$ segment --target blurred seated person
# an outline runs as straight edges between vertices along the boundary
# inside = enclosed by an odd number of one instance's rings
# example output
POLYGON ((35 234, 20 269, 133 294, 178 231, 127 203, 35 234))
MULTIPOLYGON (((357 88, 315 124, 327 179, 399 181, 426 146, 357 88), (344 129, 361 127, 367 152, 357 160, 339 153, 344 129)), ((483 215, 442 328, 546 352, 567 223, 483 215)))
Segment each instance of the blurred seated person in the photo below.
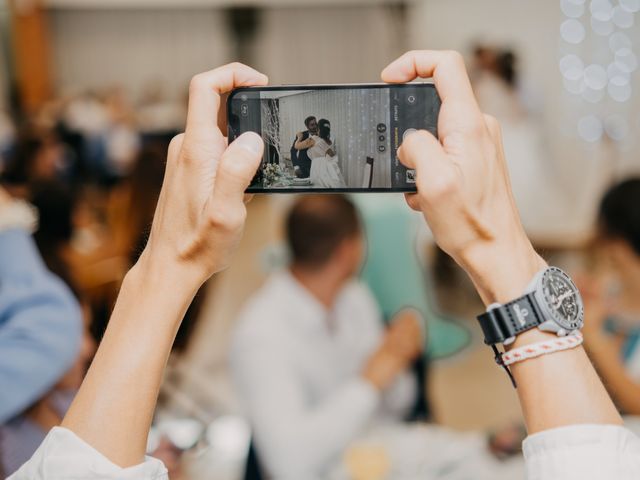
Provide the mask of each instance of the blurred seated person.
MULTIPOLYGON (((37 224, 36 215, 25 202, 14 199, 0 186, 0 426, 30 407, 56 384, 77 358, 81 334, 81 314, 77 303, 68 288, 57 278, 48 271, 39 255, 30 233, 37 224)), ((0 451, 6 451, 5 440, 0 439, 0 451)))
POLYGON ((612 187, 605 195, 600 205, 598 224, 598 254, 604 262, 599 262, 602 269, 597 278, 585 279, 582 286, 586 317, 584 335, 589 354, 612 397, 622 411, 627 414, 640 415, 640 208, 640 178, 633 178, 622 182, 612 187))
POLYGON ((15 196, 22 198, 28 197, 28 186, 33 183, 41 181, 64 180, 67 176, 71 161, 67 148, 54 133, 35 131, 29 129, 19 134, 15 147, 9 155, 6 167, 2 173, 3 186, 15 196))
POLYGON ((372 420, 400 419, 407 414, 416 397, 416 380, 406 370, 420 352, 423 341, 418 315, 409 309, 397 314, 388 331, 384 331, 381 313, 371 293, 356 278, 365 252, 365 240, 355 207, 346 197, 338 195, 308 195, 298 200, 289 214, 285 228, 293 262, 287 270, 274 274, 244 307, 233 336, 230 358, 232 375, 253 429, 259 462, 266 473, 276 478, 309 478, 320 476, 332 467, 345 447, 363 433, 372 420))
POLYGON ((51 389, 45 393, 24 411, 0 426, 0 437, 2 441, 2 448, 0 452, 0 469, 7 475, 12 474, 33 455, 48 433, 54 427, 59 426, 84 378, 96 348, 95 342, 88 331, 88 322, 91 315, 85 315, 85 330, 81 347, 73 364, 51 389))

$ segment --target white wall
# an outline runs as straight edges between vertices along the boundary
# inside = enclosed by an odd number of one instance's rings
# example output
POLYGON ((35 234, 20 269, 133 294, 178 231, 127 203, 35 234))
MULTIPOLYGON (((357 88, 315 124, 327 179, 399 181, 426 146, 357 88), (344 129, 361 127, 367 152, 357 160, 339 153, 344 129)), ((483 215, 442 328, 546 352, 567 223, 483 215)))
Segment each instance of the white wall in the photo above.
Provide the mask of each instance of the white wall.
POLYGON ((224 63, 228 57, 228 45, 222 14, 213 10, 123 10, 105 11, 83 10, 53 10, 50 15, 54 58, 55 82, 60 90, 95 88, 99 89, 121 84, 136 95, 152 82, 161 82, 170 96, 176 98, 186 95, 189 80, 193 75, 224 63))
MULTIPOLYGON (((61 89, 78 88, 100 88, 118 83, 138 93, 151 80, 161 79, 170 89, 184 91, 191 75, 235 59, 222 12, 214 9, 79 10, 69 9, 55 9, 50 11, 56 83, 61 89)), ((268 74, 272 83, 316 83, 378 81, 380 68, 403 48, 397 25, 391 20, 384 6, 345 7, 334 6, 325 8, 274 8, 265 10, 255 48, 254 66, 268 74)))

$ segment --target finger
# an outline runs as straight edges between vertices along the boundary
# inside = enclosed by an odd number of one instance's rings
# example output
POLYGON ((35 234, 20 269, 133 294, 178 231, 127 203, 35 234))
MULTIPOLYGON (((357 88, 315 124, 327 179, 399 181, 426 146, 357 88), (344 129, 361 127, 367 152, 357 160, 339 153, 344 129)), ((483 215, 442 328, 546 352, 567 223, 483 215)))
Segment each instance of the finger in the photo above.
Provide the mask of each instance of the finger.
POLYGON ((479 111, 462 56, 458 52, 452 51, 409 51, 388 65, 381 73, 382 80, 389 83, 402 83, 411 81, 417 78, 433 78, 438 93, 443 103, 454 102, 459 102, 464 105, 476 115, 479 111))
POLYGON ((238 63, 232 63, 192 77, 189 89, 189 103, 187 121, 187 131, 210 131, 217 128, 217 117, 220 104, 220 94, 227 92, 237 87, 245 86, 264 85, 268 84, 268 78, 263 74, 245 65, 238 63))
POLYGON ((416 185, 420 199, 420 206, 425 208, 450 194, 453 189, 457 188, 458 172, 455 166, 446 155, 437 139, 429 131, 422 130, 407 136, 398 152, 398 159, 409 168, 414 168, 416 172, 416 185))
POLYGON ((235 204, 242 205, 244 200, 245 191, 253 178, 261 161, 264 147, 262 139, 259 135, 253 132, 246 132, 232 142, 222 155, 216 175, 212 202, 213 208, 235 204))
POLYGON ((417 193, 405 193, 405 199, 407 203, 410 208, 416 211, 421 211, 421 209, 419 201, 419 197, 417 193))
POLYGON ((245 203, 246 206, 248 204, 253 200, 254 196, 253 194, 245 194, 243 198, 243 202, 245 203))

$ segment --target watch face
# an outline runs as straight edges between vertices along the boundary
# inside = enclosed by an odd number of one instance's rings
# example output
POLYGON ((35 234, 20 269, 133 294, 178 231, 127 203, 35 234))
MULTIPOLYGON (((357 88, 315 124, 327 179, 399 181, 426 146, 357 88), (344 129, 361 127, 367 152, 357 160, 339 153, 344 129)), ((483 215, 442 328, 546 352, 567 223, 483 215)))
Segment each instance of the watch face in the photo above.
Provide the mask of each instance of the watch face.
POLYGON ((574 330, 582 327, 583 319, 583 304, 579 291, 568 275, 558 268, 554 267, 549 267, 545 272, 542 278, 542 293, 550 314, 552 315, 554 321, 566 330, 574 330))

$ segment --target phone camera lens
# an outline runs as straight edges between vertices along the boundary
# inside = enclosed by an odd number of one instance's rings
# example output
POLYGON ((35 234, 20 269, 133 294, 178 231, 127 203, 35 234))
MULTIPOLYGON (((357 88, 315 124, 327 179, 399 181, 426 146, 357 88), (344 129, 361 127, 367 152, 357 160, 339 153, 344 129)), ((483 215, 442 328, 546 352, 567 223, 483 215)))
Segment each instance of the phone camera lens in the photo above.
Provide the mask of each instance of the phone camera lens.
POLYGON ((384 145, 379 145, 378 147, 378 151, 381 152, 387 151, 386 150, 386 146, 384 145))
POLYGON ((385 132, 387 128, 385 124, 383 123, 379 123, 377 126, 377 131, 381 133, 383 133, 385 132))
POLYGON ((248 105, 249 104, 243 103, 241 106, 240 111, 241 109, 241 116, 246 117, 247 117, 249 112, 248 105))

